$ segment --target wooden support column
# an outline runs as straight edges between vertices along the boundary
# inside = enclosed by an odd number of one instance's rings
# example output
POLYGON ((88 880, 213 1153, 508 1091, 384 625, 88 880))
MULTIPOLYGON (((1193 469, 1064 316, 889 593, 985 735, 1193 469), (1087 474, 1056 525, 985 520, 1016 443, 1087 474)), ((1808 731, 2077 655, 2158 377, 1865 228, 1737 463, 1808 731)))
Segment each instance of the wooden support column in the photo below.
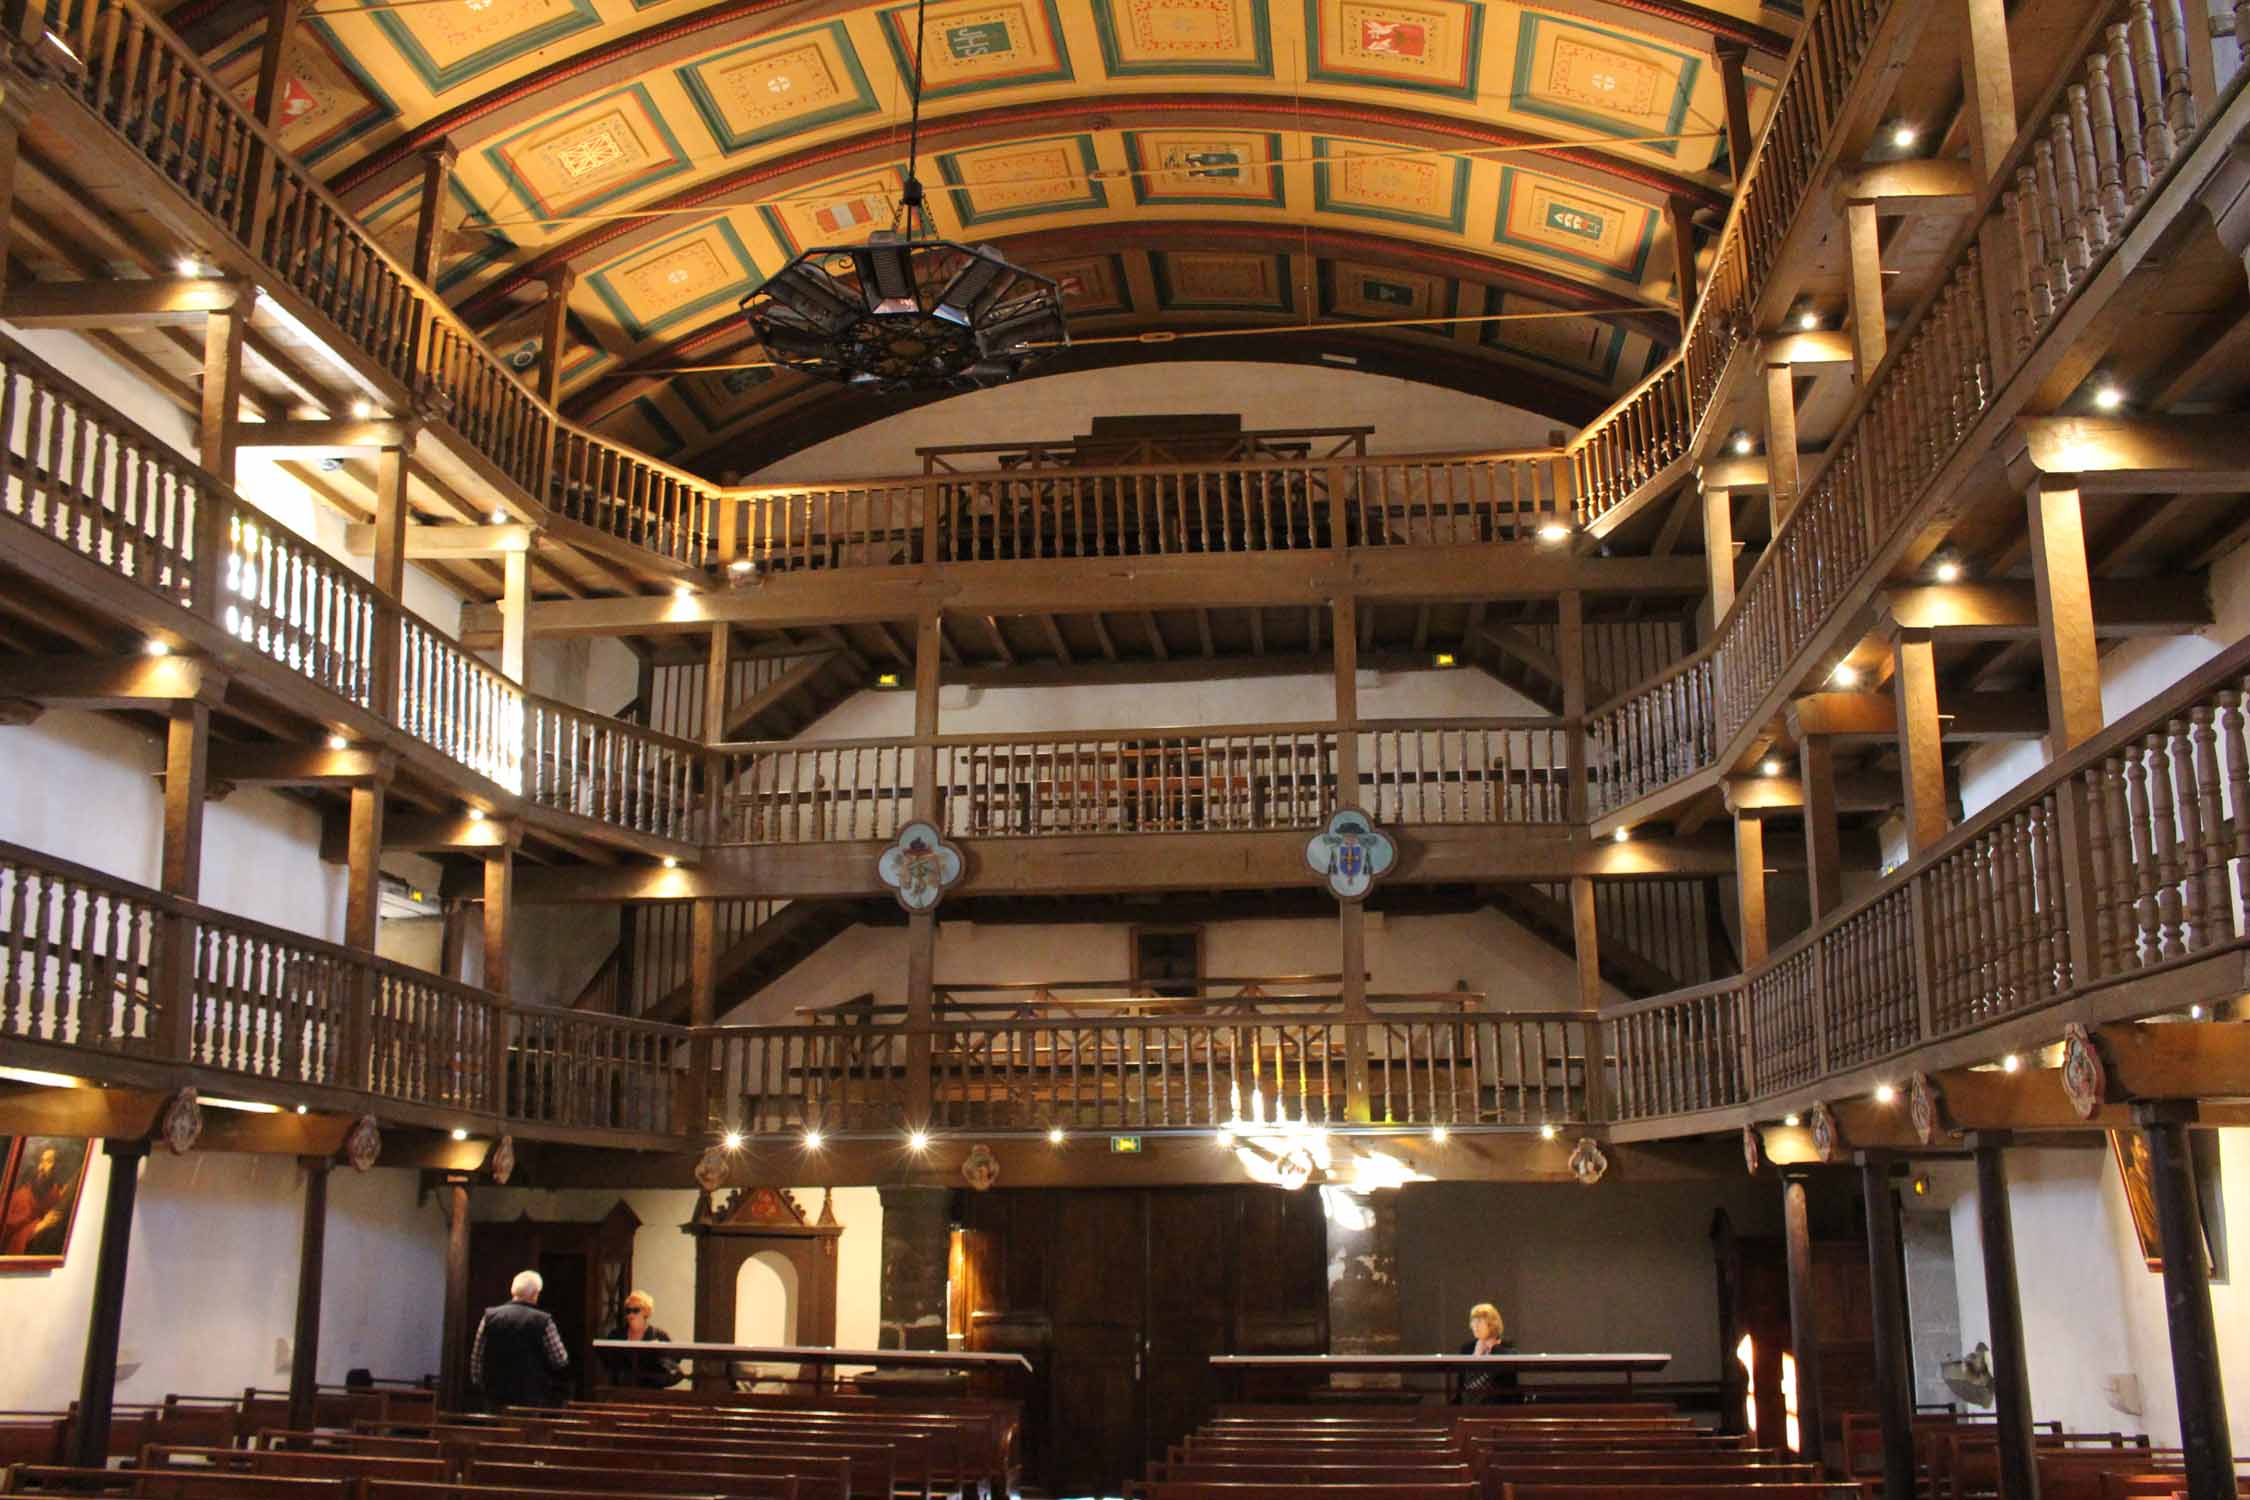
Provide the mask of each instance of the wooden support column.
POLYGON ((1725 119, 1724 124, 1732 175, 1738 184, 1743 181, 1753 149, 1754 140, 1750 124, 1745 70, 1748 48, 1746 44, 1727 40, 1714 40, 1713 50, 1721 80, 1725 119))
MULTIPOLYGON (((933 1091, 931 1071, 935 952, 939 926, 934 912, 917 912, 909 916, 907 993, 908 1051, 908 1125, 915 1130, 927 1127, 931 1116, 933 1091)), ((913 804, 915 817, 938 826, 942 811, 938 800, 935 737, 939 732, 941 675, 943 660, 942 614, 932 609, 918 618, 915 664, 915 765, 913 804)))
MULTIPOLYGON (((300 8, 299 0, 267 0, 265 25, 261 36, 259 64, 252 108, 256 120, 269 133, 277 136, 285 123, 281 118, 283 62, 300 8)), ((264 141, 254 136, 248 144, 243 174, 249 215, 244 239, 254 252, 261 252, 276 197, 266 181, 271 160, 264 141)))
MULTIPOLYGON (((716 1024, 719 902, 698 899, 691 906, 689 1024, 694 1033, 690 1043, 684 1126, 687 1133, 698 1136, 712 1127, 709 1092, 713 1061, 709 1029, 716 1024)), ((734 1129, 740 1122, 730 1119, 721 1123, 724 1129, 734 1129)))
POLYGON ((703 704, 703 740, 707 743, 721 743, 726 739, 733 643, 732 625, 721 622, 711 627, 708 645, 703 704))
POLYGON ((1558 596, 1557 663, 1561 669, 1562 715, 1566 723, 1566 819, 1576 826, 1588 821, 1585 755, 1587 704, 1587 682, 1585 666, 1583 595, 1578 590, 1566 590, 1558 596))
POLYGON ((107 1468, 130 1241, 137 1196, 138 1171, 150 1148, 146 1139, 104 1141, 109 1170, 101 1237, 97 1255, 76 1422, 68 1461, 82 1468, 107 1468))
POLYGON ((483 987, 504 1001, 511 995, 510 930, 512 917, 513 847, 504 847, 488 852, 483 862, 483 934, 484 940, 483 987))
POLYGON ((1908 850, 1915 855, 1941 841, 1949 827, 1937 682, 1934 664, 1934 642, 1929 632, 1901 631, 1893 646, 1898 748, 1904 785, 1908 850))
POLYGON ((1597 1017, 1601 1002, 1600 948, 1593 878, 1578 875, 1569 882, 1574 950, 1577 974, 1578 1008, 1584 1016, 1587 1039, 1584 1079, 1584 1120, 1598 1121, 1607 1119, 1608 1050, 1603 1041, 1604 1029, 1597 1017))
POLYGON ((467 936, 469 928, 469 904, 465 899, 446 898, 441 901, 442 922, 440 972, 443 977, 458 982, 468 982, 465 970, 467 936))
POLYGON ((1807 1178, 1800 1174, 1784 1178, 1784 1233, 1792 1348, 1796 1369, 1800 1456, 1825 1467, 1822 1394, 1821 1390, 1820 1303, 1813 1277, 1807 1178))
POLYGON ((435 287, 440 262, 444 229, 443 209, 457 156, 457 149, 448 138, 422 152, 423 172, 417 215, 412 268, 417 279, 426 286, 435 287))
POLYGON ((1999 1443, 1999 1500, 2038 1500, 2038 1479, 2024 1337, 2002 1137, 1979 1135, 1972 1139, 1977 1175, 1980 1232, 1999 1443))
POLYGON ((538 388, 542 399, 551 407, 557 405, 568 334, 568 302, 575 285, 576 272, 571 266, 565 265, 549 269, 543 276, 547 289, 544 311, 541 363, 538 388))
POLYGON ((1848 279, 1847 288, 1855 381, 1865 388, 1887 352, 1887 326, 1877 204, 1863 200, 1844 203, 1848 279))
POLYGON ((1734 821, 1740 960, 1744 971, 1764 961, 1769 951, 1763 822, 1757 817, 1739 816, 1734 821))
MULTIPOLYGON (((160 883, 166 895, 190 901, 198 900, 208 782, 209 708, 199 701, 184 701, 171 704, 167 728, 160 883)), ((167 915, 159 920, 153 997, 157 1018, 157 1054, 168 1059, 185 1059, 190 1048, 195 928, 191 921, 167 915)))
POLYGON ((470 1230, 468 1176, 449 1173, 440 1188, 448 1225, 439 1382, 439 1411, 458 1412, 469 1410, 468 1364, 473 1331, 468 1326, 470 1315, 468 1292, 470 1230))
POLYGON ((2233 1452, 2209 1287, 2209 1273, 2186 1129, 2196 1109, 2191 1102, 2167 1101, 2136 1106, 2133 1114, 2147 1145, 2163 1263, 2162 1273, 2188 1500, 2230 1500, 2236 1493, 2233 1452))
POLYGON ((256 297, 247 289, 232 308, 206 314, 198 434, 198 454, 202 466, 228 486, 235 484, 235 466, 240 420, 243 342, 256 297))
POLYGON ((1883 1496, 1913 1498, 1917 1493, 1912 1424, 1912 1365, 1906 1337, 1907 1316, 1898 1208, 1891 1184, 1892 1157, 1885 1151, 1858 1153, 1867 1228, 1874 1349, 1874 1398, 1881 1429, 1883 1496))
POLYGON ((1966 17, 1966 43, 1961 60, 1965 101, 1970 119, 1970 159, 1976 187, 1985 188, 2007 158, 2019 132, 2004 0, 1962 0, 1966 17))
POLYGON ((1803 814, 1806 849, 1806 878, 1815 922, 1841 906, 1841 847, 1832 739, 1824 734, 1807 736, 1799 746, 1800 776, 1804 795, 1803 814))
MULTIPOLYGON (((1346 1021, 1346 1118, 1356 1122, 1371 1119, 1367 1030, 1365 914, 1361 901, 1338 901, 1340 1011, 1346 1021)), ((1357 665, 1358 633, 1356 596, 1344 595, 1331 601, 1330 633, 1333 644, 1333 704, 1336 740, 1336 808, 1359 805, 1357 665)))
POLYGON ((315 1422, 327 1195, 331 1158, 306 1156, 299 1161, 306 1174, 300 1248, 300 1274, 298 1283, 289 1390, 289 1427, 295 1431, 310 1431, 315 1422))
POLYGON ((2040 475, 2027 494, 2031 551, 2049 728, 2047 748, 2051 760, 2097 733, 2104 726, 2100 674, 2082 508, 2076 475, 2040 475))
POLYGON ((499 605, 502 626, 501 649, 501 671, 510 681, 522 686, 525 680, 527 645, 527 617, 529 602, 528 551, 510 551, 502 554, 503 590, 499 605))
POLYGON ((4 267, 15 221, 14 210, 20 125, 15 98, 0 99, 0 267, 4 267))
POLYGON ((1667 200, 1666 211, 1673 247, 1675 279, 1679 302, 1679 318, 1683 333, 1689 325, 1698 296, 1698 281, 1696 261, 1696 238, 1692 222, 1694 203, 1682 196, 1674 195, 1667 200))
MULTIPOLYGON (((349 795, 346 860, 348 877, 344 938, 345 946, 364 953, 374 952, 379 921, 380 868, 386 793, 380 785, 353 786, 349 795)), ((345 1019, 342 1059, 337 1081, 344 1087, 356 1087, 364 1079, 372 1036, 375 976, 372 969, 356 966, 351 977, 349 1003, 345 1019)))
POLYGON ((1736 559, 1731 490, 1719 487, 1705 487, 1702 492, 1705 547, 1710 583, 1712 629, 1714 633, 1732 606, 1736 592, 1736 559))
POLYGON ((375 512, 371 581, 379 596, 371 655, 371 697, 373 709, 383 717, 397 719, 403 627, 396 609, 403 595, 409 510, 407 496, 408 449, 387 446, 376 453, 375 512))
POLYGON ((1772 527, 1776 534, 1799 498, 1799 477, 1793 367, 1785 363, 1768 363, 1765 368, 1766 447, 1772 527))

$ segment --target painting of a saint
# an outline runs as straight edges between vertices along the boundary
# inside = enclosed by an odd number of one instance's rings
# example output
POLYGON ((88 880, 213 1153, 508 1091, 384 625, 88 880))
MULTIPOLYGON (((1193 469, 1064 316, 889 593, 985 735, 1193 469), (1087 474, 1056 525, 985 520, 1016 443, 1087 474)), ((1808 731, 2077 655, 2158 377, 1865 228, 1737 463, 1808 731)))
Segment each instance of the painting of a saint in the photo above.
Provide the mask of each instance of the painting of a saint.
POLYGON ((65 1259, 83 1185, 89 1144, 85 1139, 32 1135, 20 1138, 4 1178, 0 1178, 0 1270, 33 1270, 59 1266, 65 1259))

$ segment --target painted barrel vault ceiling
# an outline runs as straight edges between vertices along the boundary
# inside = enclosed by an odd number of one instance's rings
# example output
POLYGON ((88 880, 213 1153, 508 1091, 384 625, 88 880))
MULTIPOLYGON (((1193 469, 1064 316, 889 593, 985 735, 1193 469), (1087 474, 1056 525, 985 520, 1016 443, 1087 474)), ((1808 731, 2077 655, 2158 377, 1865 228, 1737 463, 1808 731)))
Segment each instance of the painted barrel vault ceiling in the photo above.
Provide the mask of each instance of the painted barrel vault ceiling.
MULTIPOLYGON (((1643 376, 1677 336, 1669 198, 1696 204, 1707 238, 1724 210, 1729 177, 1715 37, 1748 42, 1751 120, 1761 120, 1797 15, 1753 0, 1583 0, 1543 7, 1464 0, 930 0, 922 176, 941 233, 988 243, 1063 282, 1077 335, 1555 312, 1579 317, 1198 344, 1197 355, 1314 357, 1323 349, 1577 420, 1643 376)), ((454 147, 438 284, 499 353, 530 374, 537 364, 547 271, 574 271, 563 388, 568 413, 658 456, 724 474, 896 408, 763 369, 673 374, 673 366, 756 360, 736 303, 805 245, 855 240, 890 223, 901 180, 915 10, 895 0, 420 0, 378 8, 359 0, 312 0, 286 49, 279 106, 284 137, 404 260, 411 257, 425 150, 454 147)), ((254 90, 265 0, 188 0, 172 18, 245 98, 254 90)), ((1189 348, 1186 344, 1075 350, 1058 368, 1189 348)))

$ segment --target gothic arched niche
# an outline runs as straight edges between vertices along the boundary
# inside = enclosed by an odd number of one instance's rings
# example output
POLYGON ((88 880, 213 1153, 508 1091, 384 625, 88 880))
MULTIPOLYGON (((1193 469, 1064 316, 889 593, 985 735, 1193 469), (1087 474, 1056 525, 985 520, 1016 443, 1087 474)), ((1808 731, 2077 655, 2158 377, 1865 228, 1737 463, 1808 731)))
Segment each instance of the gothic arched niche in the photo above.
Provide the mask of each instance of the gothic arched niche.
MULTIPOLYGON (((809 1220, 787 1189, 753 1187, 739 1190, 721 1204, 704 1195, 687 1231, 696 1237, 696 1338, 699 1342, 834 1346, 837 1296, 837 1243, 843 1229, 833 1216, 832 1195, 825 1195, 818 1223, 809 1220)), ((718 1382, 716 1368, 696 1375, 699 1389, 718 1382)))

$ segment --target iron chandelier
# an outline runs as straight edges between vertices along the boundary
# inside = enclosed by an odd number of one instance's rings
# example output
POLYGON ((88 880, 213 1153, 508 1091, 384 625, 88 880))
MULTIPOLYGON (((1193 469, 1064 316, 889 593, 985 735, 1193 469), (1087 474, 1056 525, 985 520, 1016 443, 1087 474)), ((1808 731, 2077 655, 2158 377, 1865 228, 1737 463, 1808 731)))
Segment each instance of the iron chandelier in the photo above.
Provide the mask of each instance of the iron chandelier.
POLYGON ((993 385, 1012 379, 1051 347, 1069 342, 1060 289, 1052 279, 1013 265, 990 245, 966 245, 938 238, 916 173, 922 84, 923 2, 918 4, 909 155, 901 199, 889 229, 872 232, 864 244, 820 246, 804 251, 742 300, 742 312, 774 364, 858 389, 882 392, 993 385))

